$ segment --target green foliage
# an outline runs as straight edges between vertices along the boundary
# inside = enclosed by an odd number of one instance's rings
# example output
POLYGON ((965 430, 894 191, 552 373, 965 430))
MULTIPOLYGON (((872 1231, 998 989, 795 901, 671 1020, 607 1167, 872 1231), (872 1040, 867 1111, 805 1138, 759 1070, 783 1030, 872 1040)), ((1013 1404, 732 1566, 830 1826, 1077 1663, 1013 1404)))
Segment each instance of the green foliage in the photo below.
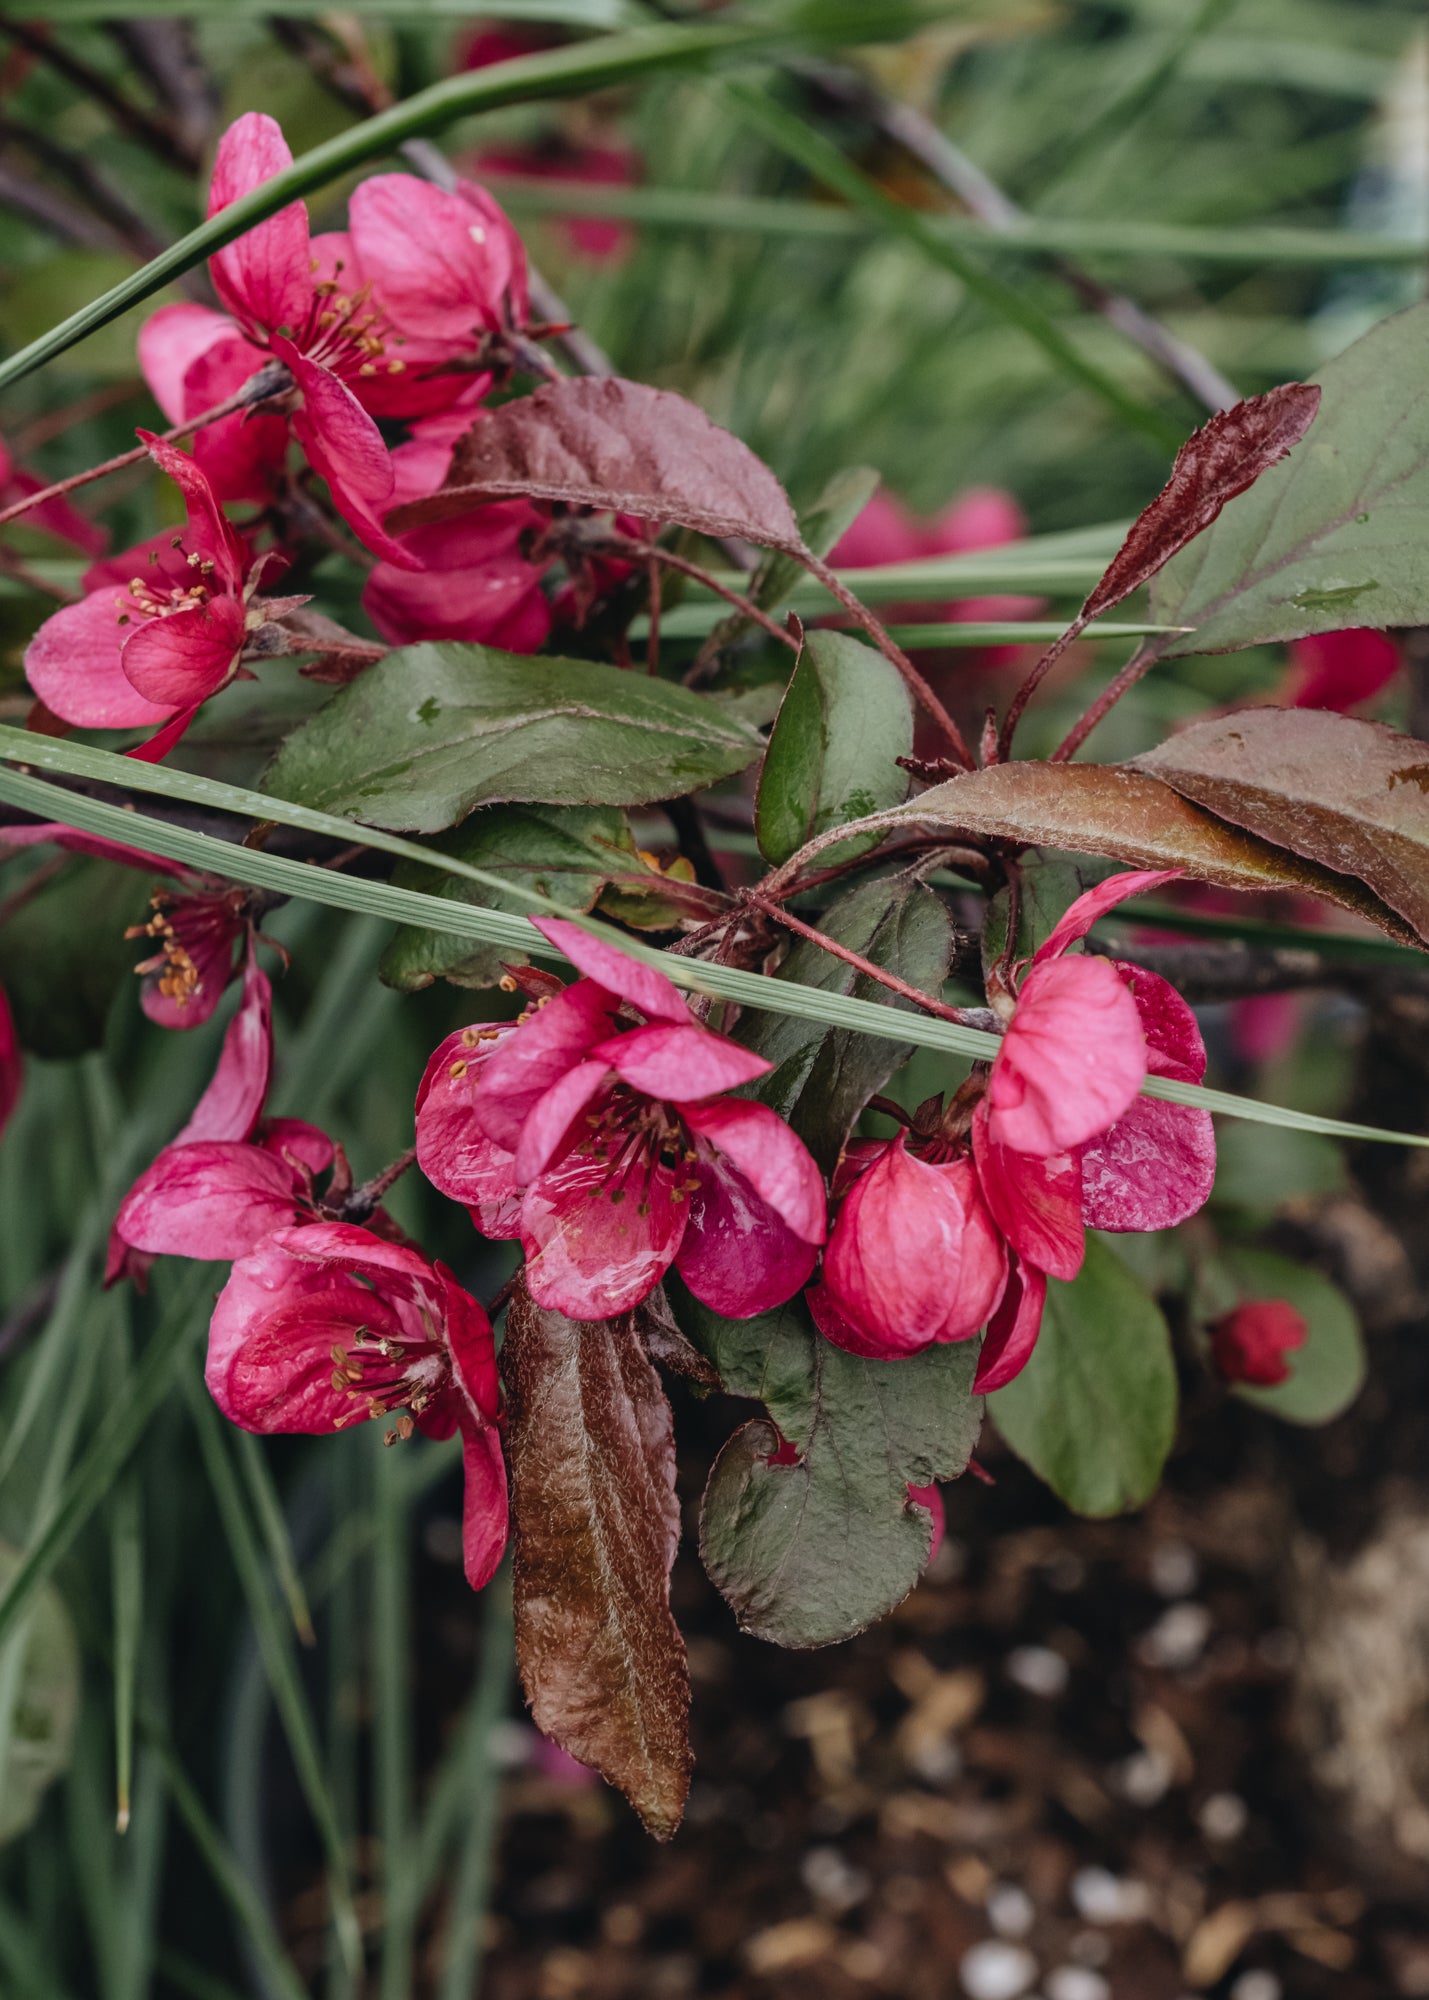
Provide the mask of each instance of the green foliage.
POLYGON ((77 857, 65 860, 51 879, 37 878, 36 894, 13 911, 0 928, 0 984, 8 995, 22 1044, 38 1056, 69 1059, 101 1045, 110 1008, 120 985, 133 982, 134 964, 147 955, 144 942, 125 939, 125 927, 141 923, 150 915, 148 901, 156 882, 141 873, 107 861, 77 857))
MULTIPOLYGON (((754 822, 762 853, 773 863, 782 863, 818 833, 901 803, 909 782, 896 761, 911 754, 913 746, 913 704, 905 682, 890 662, 866 643, 839 632, 809 633, 786 692, 761 769, 754 822)), ((879 843, 876 832, 827 850, 827 865, 854 858, 879 843)))
MULTIPOLYGON (((34 1821, 47 1789, 68 1765, 81 1697, 81 1671, 79 1649, 72 1623, 57 1589, 47 1584, 35 1597, 30 1618, 0 1654, 0 1699, 13 1706, 4 1757, 0 1759, 0 1843, 13 1839, 34 1821)), ((20 1551, 0 1542, 0 1589, 8 1588, 20 1561, 20 1551)))
POLYGON ((1230 1392, 1254 1408, 1293 1424, 1314 1426, 1330 1422, 1352 1404, 1364 1384, 1367 1361, 1358 1319, 1348 1297, 1329 1279, 1306 1263, 1255 1247, 1232 1245, 1224 1249, 1198 1289, 1200 1308, 1211 1318, 1242 1300, 1284 1299, 1307 1322, 1305 1345, 1285 1354, 1289 1379, 1273 1386, 1232 1383, 1230 1392))

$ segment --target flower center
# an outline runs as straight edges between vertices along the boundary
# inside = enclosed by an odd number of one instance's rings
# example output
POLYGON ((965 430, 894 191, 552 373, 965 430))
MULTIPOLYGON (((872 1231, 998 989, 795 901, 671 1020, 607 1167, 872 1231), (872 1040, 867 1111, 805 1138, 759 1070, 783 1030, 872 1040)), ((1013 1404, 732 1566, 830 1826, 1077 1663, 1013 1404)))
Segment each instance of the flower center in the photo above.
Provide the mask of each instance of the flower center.
MULTIPOLYGON (((598 1107, 585 1114, 587 1132, 578 1149, 587 1157, 605 1161, 599 1189, 615 1206, 633 1196, 639 1215, 649 1214, 651 1189, 656 1173, 671 1176, 694 1164, 698 1156, 690 1134, 670 1104, 641 1095, 619 1082, 598 1107)), ((699 1179, 691 1177, 679 1180, 670 1192, 672 1200, 682 1201, 699 1187, 699 1179)))
POLYGON ((334 1390, 343 1391, 358 1407, 334 1417, 334 1428, 342 1428, 347 1421, 375 1419, 403 1410, 395 1430, 388 1434, 388 1443, 413 1435, 413 1420, 420 1417, 451 1383, 452 1366, 445 1344, 436 1338, 421 1339, 379 1334, 361 1326, 349 1345, 334 1344, 329 1351, 334 1365, 331 1381, 334 1390))
POLYGON ((337 277, 315 283, 313 301, 306 321, 294 336, 295 344, 305 356, 342 378, 403 373, 406 365, 402 358, 388 355, 386 349, 391 330, 382 311, 370 308, 371 286, 367 284, 350 293, 342 289, 340 281, 342 266, 337 264, 337 277))
MULTIPOLYGON (((188 585, 164 584, 137 576, 130 579, 127 595, 116 598, 120 625, 127 625, 135 614, 142 618, 168 617, 206 604, 212 595, 212 579, 216 566, 214 559, 201 557, 196 552, 184 552, 181 537, 175 537, 171 545, 176 552, 183 554, 185 563, 194 574, 188 585)), ((152 552, 149 561, 156 564, 159 560, 157 552, 152 552)))

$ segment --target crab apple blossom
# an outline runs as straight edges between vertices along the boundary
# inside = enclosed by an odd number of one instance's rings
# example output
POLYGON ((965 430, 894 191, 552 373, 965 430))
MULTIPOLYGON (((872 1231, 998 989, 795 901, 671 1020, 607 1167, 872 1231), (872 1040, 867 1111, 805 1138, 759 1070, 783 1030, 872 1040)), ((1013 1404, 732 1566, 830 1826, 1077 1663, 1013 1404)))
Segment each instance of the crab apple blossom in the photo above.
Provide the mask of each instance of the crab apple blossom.
POLYGON ((1210 1330, 1210 1350, 1216 1368, 1227 1381, 1262 1387, 1274 1386, 1288 1380, 1291 1372, 1285 1355, 1304 1346, 1309 1331, 1307 1321, 1285 1300, 1276 1298, 1244 1301, 1219 1319, 1210 1330))
POLYGON ((135 968, 142 980, 141 1005, 146 1016, 160 1026, 191 1030, 210 1018, 237 970, 235 946, 252 935, 249 891, 218 887, 183 893, 159 891, 150 899, 155 915, 144 925, 129 928, 125 936, 153 940, 159 949, 135 968))
POLYGON ((451 1079, 470 1090, 467 1119, 453 1116, 451 1093, 428 1070, 418 1129, 419 1160, 436 1185, 473 1205, 520 1190, 519 1216, 506 1211, 503 1228, 520 1235, 528 1258, 526 1281, 535 1302, 581 1320, 607 1319, 638 1304, 673 1265, 695 1296, 717 1311, 743 1318, 783 1302, 807 1282, 826 1229, 822 1178, 805 1147, 771 1109, 725 1094, 769 1070, 767 1061, 699 1024, 665 976, 568 923, 551 920, 537 926, 585 975, 536 1006, 483 1056, 475 1079, 466 1053, 453 1059, 451 1079), (645 1017, 643 1025, 624 1028, 617 1019, 622 1003, 645 1017))
POLYGON ((190 713, 236 675, 247 635, 266 615, 254 594, 262 570, 222 512, 211 484, 195 460, 150 433, 139 431, 152 459, 182 490, 188 515, 184 534, 163 536, 90 569, 85 598, 56 612, 39 627, 24 656, 30 685, 53 714, 78 727, 153 727, 190 713))
MULTIPOLYGON (((931 518, 914 515, 897 496, 881 486, 838 541, 828 560, 837 567, 872 568, 946 555, 973 553, 1019 541, 1026 535, 1026 519, 1014 495, 997 487, 970 488, 931 518)), ((976 622, 1027 618, 1035 612, 1038 600, 1016 595, 890 606, 886 615, 896 622, 976 622)), ((972 664, 997 667, 1016 657, 1013 647, 982 648, 964 656, 972 664)))
POLYGON ((498 1426, 500 1397, 492 1330, 486 1314, 443 1265, 352 1223, 321 1222, 271 1234, 237 1261, 212 1314, 206 1368, 206 1383, 223 1414, 247 1431, 326 1435, 364 1419, 396 1417, 390 1438, 410 1436, 415 1428, 438 1440, 461 1433, 465 1476, 463 1542, 465 1574, 474 1589, 490 1580, 505 1548, 508 1524, 507 1482, 498 1426))
POLYGON ((1345 713, 1381 693, 1401 668, 1401 654, 1392 639, 1382 631, 1357 628, 1311 635, 1296 641, 1289 650, 1293 672, 1290 702, 1298 708, 1326 708, 1345 713))

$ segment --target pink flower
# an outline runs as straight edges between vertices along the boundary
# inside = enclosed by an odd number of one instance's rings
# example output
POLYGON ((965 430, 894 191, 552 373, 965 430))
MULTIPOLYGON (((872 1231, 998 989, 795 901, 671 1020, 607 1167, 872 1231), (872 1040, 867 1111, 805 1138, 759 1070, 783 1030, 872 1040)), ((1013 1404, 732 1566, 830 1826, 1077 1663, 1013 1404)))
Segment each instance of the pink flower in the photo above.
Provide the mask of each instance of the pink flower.
POLYGON ((1166 980, 1126 962, 1065 955, 1102 915, 1128 897, 1174 878, 1176 871, 1135 871, 1113 877, 1075 901, 1033 959, 1017 993, 1013 1016, 973 1121, 973 1147, 984 1198, 1014 1250, 1040 1271, 1069 1280, 1081 1266, 1084 1224, 1118 1231, 1169 1227, 1204 1205, 1214 1176, 1214 1135, 1208 1113, 1138 1096, 1146 1073, 1195 1083, 1204 1076, 1205 1051, 1193 1013, 1166 980))
POLYGON ((220 510, 212 485, 193 459, 149 433, 139 431, 153 459, 183 490, 188 519, 187 536, 166 535, 93 568, 87 577, 88 595, 44 621, 25 653, 25 669, 32 686, 51 713, 82 728, 154 727, 172 716, 186 715, 235 676, 249 627, 264 615, 251 601, 261 569, 220 510))
MULTIPOLYGON (((1018 541, 1026 534, 1026 520, 1015 498, 1002 488, 970 488, 931 519, 914 515, 893 493, 881 487, 840 539, 829 559, 837 568, 872 568, 944 555, 972 553, 1018 541)), ((1037 600, 1024 597, 987 597, 936 603, 914 603, 885 607, 885 616, 894 622, 977 622, 1026 618, 1036 613, 1037 600)), ((981 666, 999 666, 1016 656, 1013 647, 979 648, 965 657, 981 666)))
POLYGON ((1384 632, 1366 628, 1312 635, 1294 643, 1289 650, 1295 679, 1290 699, 1293 706, 1347 711, 1375 698, 1398 673, 1402 661, 1396 645, 1384 632))
POLYGON ((23 1059, 15 1029, 12 1013, 4 991, 0 987, 0 1133, 2 1133, 16 1107, 23 1085, 23 1059))
POLYGON ((518 1229, 528 1257, 527 1282, 537 1302, 579 1319, 602 1319, 629 1309, 648 1294, 673 1264, 695 1295, 718 1312, 743 1318, 781 1303, 805 1284, 826 1231, 823 1183, 807 1150, 772 1110, 724 1094, 770 1069, 768 1062, 698 1024, 665 976, 562 921, 537 925, 587 975, 540 1004, 482 1057, 476 1078, 465 1053, 455 1082, 470 1090, 468 1125, 454 1117, 450 1092, 428 1071, 419 1118, 419 1158, 436 1185, 461 1200, 502 1202, 521 1189, 518 1229), (645 1016, 645 1025, 623 1029, 616 1021, 622 1002, 645 1016))
MULTIPOLYGON (((81 513, 62 494, 28 511, 24 518, 28 525, 39 528, 91 557, 98 555, 107 544, 107 531, 81 513)), ((17 469, 6 446, 0 441, 0 506, 6 507, 43 490, 48 483, 33 473, 17 469)))
POLYGON ((1304 1318, 1284 1299, 1246 1300, 1216 1322, 1210 1331, 1211 1351, 1216 1367, 1227 1381, 1272 1387, 1289 1379, 1290 1369, 1284 1355, 1304 1346, 1309 1326, 1304 1318))
POLYGON ((135 968, 142 978, 141 1006, 147 1017, 162 1027, 192 1029, 210 1018, 237 969, 234 947, 242 940, 252 940, 252 926, 248 911, 250 891, 226 888, 203 888, 183 895, 161 890, 151 898, 155 914, 146 925, 129 928, 127 937, 146 937, 158 943, 158 951, 135 968))
POLYGON ((218 1406, 229 1419, 249 1431, 329 1434, 356 1421, 400 1414, 392 1436, 409 1436, 415 1427, 434 1439, 462 1435, 465 1476, 463 1543, 466 1575, 473 1588, 483 1587, 497 1567, 507 1539, 507 1485, 498 1427, 500 1397, 492 1330, 485 1313, 442 1264, 352 1224, 330 1222, 273 1233, 237 1262, 213 1312, 205 1379, 218 1406))
MULTIPOLYGON (((526 178, 577 187, 586 185, 635 186, 643 179, 643 162, 637 150, 617 140, 601 143, 572 143, 557 133, 545 141, 518 147, 482 149, 472 163, 478 173, 526 178)), ((624 262, 635 248, 636 232, 628 222, 615 218, 577 214, 562 219, 562 232, 572 253, 591 262, 618 264, 624 262)))
POLYGON ((890 1143, 869 1148, 833 1226, 824 1259, 822 1284, 809 1292, 809 1305, 821 1330, 838 1345, 878 1359, 919 1352, 930 1343, 969 1339, 985 1325, 1006 1286, 1007 1258, 1004 1242, 981 1196, 974 1164, 965 1147, 930 1135, 900 1133, 890 1143))

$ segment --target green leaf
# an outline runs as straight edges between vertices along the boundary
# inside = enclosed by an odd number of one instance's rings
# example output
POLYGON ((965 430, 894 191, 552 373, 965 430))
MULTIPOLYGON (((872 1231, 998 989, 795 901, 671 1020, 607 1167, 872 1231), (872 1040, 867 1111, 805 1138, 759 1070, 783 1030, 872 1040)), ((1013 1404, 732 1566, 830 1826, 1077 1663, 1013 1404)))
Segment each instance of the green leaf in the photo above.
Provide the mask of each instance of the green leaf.
POLYGON ((1232 1385, 1232 1393, 1248 1403, 1287 1422, 1312 1426, 1326 1423, 1343 1412, 1358 1397, 1366 1374, 1366 1356, 1357 1316, 1349 1300, 1339 1288, 1314 1268, 1269 1251, 1236 1245, 1221 1252, 1217 1262, 1226 1269, 1241 1299, 1284 1299, 1307 1321, 1306 1344, 1284 1355, 1291 1373, 1284 1383, 1264 1388, 1241 1383, 1232 1385))
POLYGON ((0 982, 9 997, 22 1046, 40 1056, 58 1059, 73 1058, 102 1044, 109 1007, 120 984, 133 980, 133 967, 146 954, 142 944, 125 938, 126 927, 147 920, 153 881, 139 872, 111 862, 77 856, 65 862, 53 880, 11 914, 0 929, 0 982))
POLYGON ((866 1360, 837 1348, 814 1329, 800 1300, 746 1321, 723 1320, 673 1284, 670 1296, 682 1328, 716 1368, 728 1393, 762 1400, 771 1419, 748 1422, 726 1442, 711 1473, 701 1511, 701 1551, 707 1569, 747 1632, 776 1644, 805 1648, 834 1643, 863 1629, 897 1604, 915 1584, 928 1560, 932 1523, 926 1510, 909 1502, 907 1487, 955 1477, 965 1469, 979 1430, 981 1403, 970 1393, 977 1352, 968 1344, 937 1346, 893 1363, 866 1360))
POLYGON ((267 788, 281 798, 404 832, 436 832, 451 826, 480 804, 512 801, 572 805, 642 804, 692 791, 745 769, 762 748, 758 733, 711 701, 677 685, 594 662, 513 655, 473 645, 426 643, 390 653, 287 739, 266 776, 267 788))
POLYGON ((1175 1434, 1177 1385, 1168 1329, 1159 1308, 1106 1245, 1089 1235, 1083 1269, 1071 1284, 1049 1279, 1046 1308, 1036 1349, 1022 1374, 987 1399, 990 1412, 1009 1447, 1075 1512, 1104 1517, 1139 1506, 1154 1491, 1175 1434))
POLYGON ((1374 722, 1319 710, 1262 708, 1196 723, 1136 761, 1189 799, 1260 837, 1286 847, 1313 863, 1360 879, 1429 943, 1429 744, 1374 722))
MULTIPOLYGON (((581 910, 591 910, 606 884, 641 867, 624 813, 613 807, 488 807, 433 843, 438 850, 581 910)), ((502 963, 524 955, 492 945, 474 945, 469 937, 406 925, 392 938, 378 970, 386 984, 414 991, 442 976, 462 986, 488 986, 500 979, 502 963)), ((453 901, 525 912, 531 900, 516 893, 508 899, 435 869, 404 862, 393 874, 396 885, 453 901)))
MULTIPOLYGON (((831 1172, 853 1125, 868 1100, 907 1059, 912 1047, 767 1013, 745 1016, 737 1037, 777 1066, 748 1093, 775 1108, 800 1136, 826 1172, 831 1172)), ((954 942, 951 921, 943 901, 923 884, 875 880, 844 894, 819 920, 824 933, 934 996, 941 992, 954 942)), ((866 1000, 887 990, 815 943, 798 940, 775 977, 866 1000)), ((910 1003, 895 998, 893 1006, 917 1018, 910 1003)))
POLYGON ((1323 398, 1311 434, 1297 450, 1226 507, 1215 525, 1168 565, 1151 585, 1151 618, 1194 628, 1156 649, 1163 657, 1232 650, 1352 626, 1393 627, 1429 624, 1429 572, 1423 557, 1429 537, 1429 398, 1424 395, 1424 354, 1429 338, 1429 305, 1419 304, 1380 323, 1319 372, 1323 398))
MULTIPOLYGON (((879 652, 846 634, 821 630, 808 636, 776 719, 762 767, 756 803, 756 833, 765 859, 781 864, 819 832, 902 803, 910 781, 895 760, 912 754, 914 709, 903 677, 879 652)), ((875 832, 827 850, 830 863, 854 858, 879 843, 875 832)))
MULTIPOLYGON (((35 1595, 31 1612, 24 1630, 13 1643, 23 1648, 18 1691, 6 1754, 0 1769, 0 1843, 28 1828, 38 1813, 46 1789, 67 1767, 79 1710, 81 1685, 79 1649, 70 1619, 58 1592, 47 1583, 35 1595)), ((9 1589, 22 1563, 21 1552, 0 1542, 0 1591, 9 1589)))

